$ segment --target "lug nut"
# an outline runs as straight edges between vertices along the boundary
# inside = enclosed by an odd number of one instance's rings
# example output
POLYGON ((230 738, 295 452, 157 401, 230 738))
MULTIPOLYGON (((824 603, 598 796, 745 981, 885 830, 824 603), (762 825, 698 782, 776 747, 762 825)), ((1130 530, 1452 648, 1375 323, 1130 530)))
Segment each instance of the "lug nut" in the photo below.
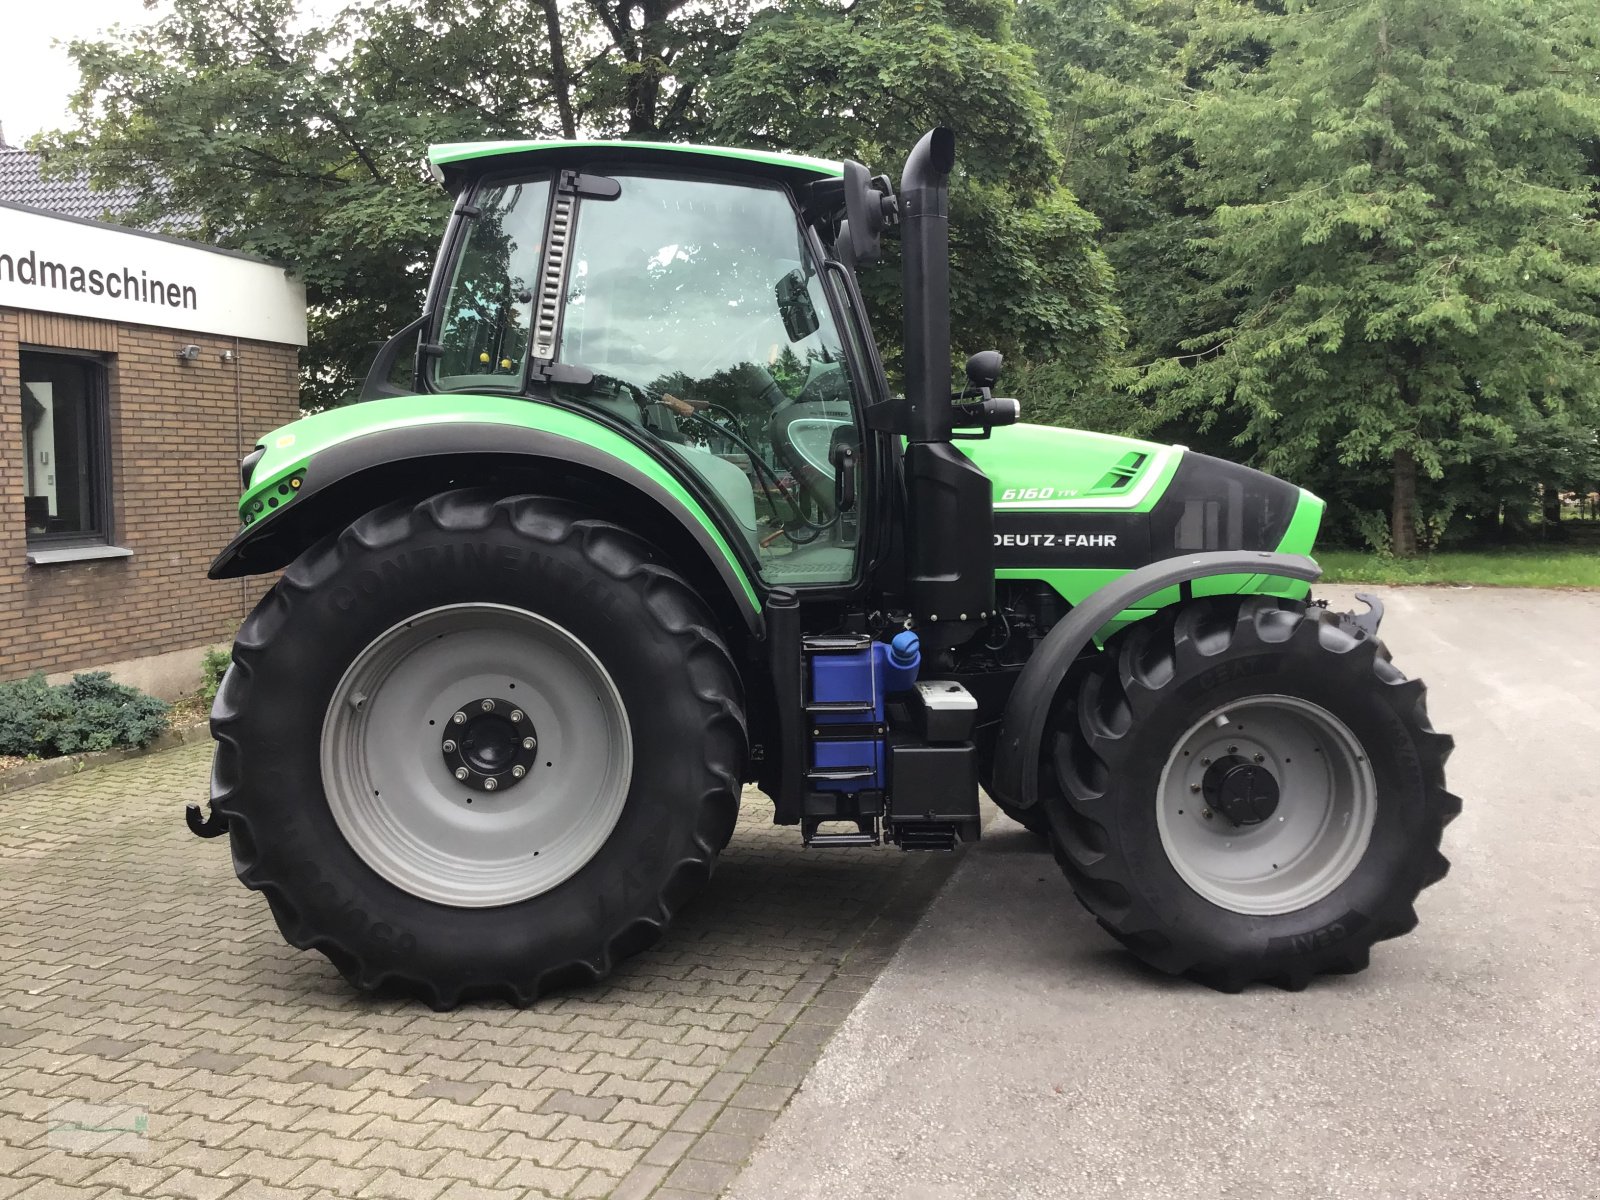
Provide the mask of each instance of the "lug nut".
POLYGON ((453 753, 457 748, 457 743, 452 739, 446 739, 442 744, 442 750, 446 753, 453 753))
POLYGON ((1208 757, 1203 757, 1201 760, 1201 766, 1207 766, 1211 765, 1212 760, 1208 757))
POLYGON ((1264 762, 1264 755, 1260 753, 1256 753, 1253 757, 1253 761, 1258 764, 1264 762))
POLYGON ((456 769, 454 773, 455 778, 460 781, 464 781, 468 778, 469 772, 467 768, 463 766, 456 769))
POLYGON ((1190 783, 1190 789, 1192 793, 1197 793, 1201 791, 1201 785, 1197 783, 1190 783))
POLYGON ((496 790, 498 783, 496 778, 490 777, 485 780, 484 787, 486 791, 491 791, 496 790))
POLYGON ((466 720, 466 714, 461 711, 457 711, 451 718, 452 723, 457 724, 463 724, 466 720))
POLYGON ((521 747, 527 750, 533 750, 536 746, 536 742, 534 738, 530 736, 522 739, 521 747))
POLYGON ((1203 819, 1209 820, 1213 818, 1213 812, 1206 808, 1202 813, 1203 819))
POLYGON ((510 714, 510 720, 514 723, 520 723, 524 718, 523 710, 517 709, 510 714))
POLYGON ((526 768, 519 764, 512 767, 511 773, 513 777, 519 779, 525 776, 526 772, 526 768))
POLYGON ((480 707, 484 712, 492 711, 495 705, 493 699, 485 699, 480 702, 480 707))

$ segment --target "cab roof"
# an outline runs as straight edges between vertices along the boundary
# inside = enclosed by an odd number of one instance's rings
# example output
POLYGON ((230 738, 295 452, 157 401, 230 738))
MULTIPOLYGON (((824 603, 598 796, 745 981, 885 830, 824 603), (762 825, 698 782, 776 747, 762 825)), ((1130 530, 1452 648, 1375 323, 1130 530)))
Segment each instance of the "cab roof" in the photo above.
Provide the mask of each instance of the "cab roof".
POLYGON ((842 177, 842 163, 818 158, 752 149, 644 141, 588 139, 569 140, 496 141, 437 144, 429 147, 428 161, 453 192, 463 180, 503 167, 537 166, 540 159, 590 159, 618 162, 631 161, 645 164, 690 166, 698 158, 704 166, 752 170, 756 174, 786 178, 793 184, 842 177))

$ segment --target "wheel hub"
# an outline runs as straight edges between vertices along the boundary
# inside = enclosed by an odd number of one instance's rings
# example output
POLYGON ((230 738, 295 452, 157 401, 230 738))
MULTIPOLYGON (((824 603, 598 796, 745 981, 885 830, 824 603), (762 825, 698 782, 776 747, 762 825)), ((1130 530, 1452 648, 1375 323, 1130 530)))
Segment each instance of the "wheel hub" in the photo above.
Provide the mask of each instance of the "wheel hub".
POLYGON ((1280 798, 1279 783, 1270 770, 1237 755, 1226 755, 1212 763, 1206 772, 1202 784, 1202 792, 1210 808, 1223 816, 1236 827, 1254 826, 1268 820, 1277 810, 1280 798))
POLYGON ((1225 702, 1196 721, 1173 745, 1158 784, 1157 827, 1168 861, 1187 885, 1207 901, 1236 913, 1263 916, 1293 912, 1311 905, 1340 887, 1358 865, 1367 848, 1377 809, 1376 782, 1360 739, 1335 714, 1308 699, 1281 693, 1260 693, 1225 702))
POLYGON ((504 791, 522 782, 532 769, 538 755, 538 738, 532 722, 525 712, 510 701, 496 697, 485 697, 470 702, 454 712, 446 722, 441 748, 446 767, 459 782, 478 791, 491 792, 504 791))

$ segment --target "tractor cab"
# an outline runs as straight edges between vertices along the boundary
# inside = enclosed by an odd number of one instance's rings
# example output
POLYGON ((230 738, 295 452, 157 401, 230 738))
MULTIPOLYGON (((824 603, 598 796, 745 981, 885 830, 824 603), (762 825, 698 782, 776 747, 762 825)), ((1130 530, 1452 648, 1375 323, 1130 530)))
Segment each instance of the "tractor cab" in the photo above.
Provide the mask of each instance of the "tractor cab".
POLYGON ((806 158, 654 144, 548 142, 435 147, 431 161, 458 201, 432 292, 416 373, 419 386, 432 393, 507 394, 568 406, 620 425, 675 467, 687 467, 734 541, 768 584, 842 584, 856 575, 863 411, 883 398, 882 380, 851 280, 824 235, 844 212, 841 165, 806 158))

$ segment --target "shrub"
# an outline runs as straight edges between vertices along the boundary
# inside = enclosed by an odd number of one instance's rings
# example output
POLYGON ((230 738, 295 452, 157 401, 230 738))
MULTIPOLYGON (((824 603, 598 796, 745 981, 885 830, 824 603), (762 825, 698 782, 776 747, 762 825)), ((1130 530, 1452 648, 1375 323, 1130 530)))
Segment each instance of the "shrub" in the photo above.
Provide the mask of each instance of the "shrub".
POLYGON ((231 663, 231 655, 229 651, 212 648, 206 650, 202 659, 202 682, 200 693, 205 703, 209 705, 214 701, 222 679, 231 663))
POLYGON ((113 682, 107 672, 77 674, 66 685, 48 686, 42 672, 16 682, 0 683, 0 754, 49 757, 121 747, 137 747, 149 744, 166 728, 168 705, 131 687, 113 682))

